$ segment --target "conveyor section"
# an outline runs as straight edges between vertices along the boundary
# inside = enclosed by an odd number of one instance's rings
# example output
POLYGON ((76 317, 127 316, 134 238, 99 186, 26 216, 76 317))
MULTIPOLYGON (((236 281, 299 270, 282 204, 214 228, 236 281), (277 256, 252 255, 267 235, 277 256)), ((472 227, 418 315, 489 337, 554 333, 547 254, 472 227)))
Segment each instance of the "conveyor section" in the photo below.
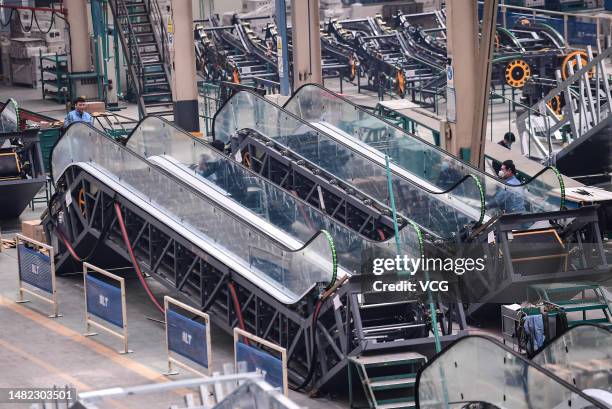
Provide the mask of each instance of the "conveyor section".
MULTIPOLYGON (((238 130, 246 128, 255 129, 275 142, 296 153, 328 172, 349 183, 380 202, 388 204, 388 194, 387 171, 377 156, 365 150, 339 143, 335 139, 272 103, 251 93, 242 91, 233 95, 214 117, 215 138, 228 143, 238 130)), ((391 168, 391 174, 398 213, 411 219, 437 237, 448 238, 470 226, 484 221, 483 199, 478 185, 468 176, 455 186, 450 186, 449 192, 435 191, 428 190, 412 180, 408 174, 398 172, 396 168, 391 168), (461 200, 456 196, 465 196, 461 200)))
MULTIPOLYGON (((283 107, 289 111, 346 143, 354 144, 356 149, 366 150, 377 157, 379 162, 383 162, 385 154, 393 158, 393 166, 397 166, 397 172, 408 172, 411 178, 427 189, 437 191, 448 189, 468 174, 477 178, 484 191, 487 216, 493 217, 502 213, 534 213, 559 210, 563 203, 564 185, 560 175, 553 169, 544 169, 523 186, 510 186, 460 160, 437 147, 409 133, 330 91, 315 84, 307 84, 296 91, 283 107), (503 195, 502 191, 512 192, 507 196, 519 197, 519 206, 499 198, 503 195)), ((473 198, 467 197, 469 203, 473 203, 473 198)), ((456 195, 459 200, 466 196, 456 195)))
POLYGON ((54 182, 58 183, 63 174, 78 169, 92 175, 103 184, 112 188, 119 196, 140 208, 189 240, 197 247, 229 266, 281 302, 289 304, 297 302, 318 283, 332 283, 334 271, 332 249, 325 235, 315 235, 303 248, 291 247, 272 237, 219 206, 214 197, 222 193, 214 191, 207 192, 209 197, 163 171, 86 125, 74 123, 54 148, 52 163, 54 182))
MULTIPOLYGON (((160 118, 148 117, 142 121, 126 142, 127 148, 174 175, 176 179, 182 180, 201 192, 215 191, 221 193, 214 196, 218 205, 235 214, 241 215, 245 220, 295 248, 299 248, 321 230, 327 230, 333 238, 339 265, 350 274, 358 274, 371 268, 371 259, 393 257, 397 252, 395 237, 389 236, 385 240, 373 241, 337 221, 290 193, 253 172, 212 147, 160 118)), ((409 224, 400 230, 399 240, 402 253, 415 258, 420 258, 423 251, 419 238, 420 233, 413 224, 409 224)))

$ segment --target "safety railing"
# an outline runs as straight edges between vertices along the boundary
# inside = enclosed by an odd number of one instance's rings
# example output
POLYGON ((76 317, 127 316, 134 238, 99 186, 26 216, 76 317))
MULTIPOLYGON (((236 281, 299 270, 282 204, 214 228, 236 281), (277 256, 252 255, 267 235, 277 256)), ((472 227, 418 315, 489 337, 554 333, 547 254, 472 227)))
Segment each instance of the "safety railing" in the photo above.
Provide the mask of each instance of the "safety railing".
POLYGON ((516 122, 521 140, 521 146, 523 154, 550 164, 555 164, 557 153, 566 146, 585 135, 601 123, 609 120, 612 109, 612 100, 608 75, 605 60, 612 55, 612 46, 595 57, 590 47, 588 47, 585 62, 580 54, 576 55, 575 69, 573 64, 567 64, 568 71, 567 75, 557 70, 557 87, 552 90, 534 106, 526 110, 517 118, 516 122))
MULTIPOLYGON (((269 181, 200 140, 163 119, 156 117, 146 117, 135 129, 126 142, 127 147, 138 154, 151 160, 161 156, 169 157, 169 164, 175 164, 178 169, 207 185, 214 186, 230 200, 239 205, 241 212, 251 212, 253 216, 264 220, 301 243, 305 243, 320 230, 327 230, 333 237, 339 266, 349 273, 358 274, 371 263, 371 258, 394 257, 397 252, 396 245, 396 238, 392 236, 378 242, 370 240, 351 229, 341 224, 317 209, 269 181)), ((423 251, 419 237, 421 233, 413 223, 408 223, 400 231, 401 253, 419 259, 423 251)))
POLYGON ((534 22, 541 22, 551 26, 563 35, 566 44, 572 46, 585 47, 588 45, 594 46, 601 50, 606 48, 606 33, 612 32, 612 17, 601 13, 597 15, 580 14, 538 9, 505 4, 499 4, 498 24, 506 28, 511 28, 517 20, 526 18, 534 22))
POLYGON ((156 167, 123 146, 111 140, 103 134, 82 123, 72 124, 53 149, 52 160, 52 176, 56 184, 65 170, 72 166, 104 175, 105 183, 111 183, 123 191, 122 196, 148 211, 163 219, 165 223, 193 240, 206 251, 214 251, 217 257, 262 286, 274 297, 288 304, 296 302, 318 284, 332 285, 335 279, 336 269, 333 241, 327 232, 319 232, 300 249, 294 250, 272 240, 269 236, 228 211, 205 195, 179 180, 166 171, 156 167))
MULTIPOLYGON (((424 186, 430 185, 442 191, 454 186, 467 175, 472 175, 483 189, 487 215, 492 216, 504 212, 538 212, 559 210, 564 194, 564 186, 555 169, 546 170, 521 186, 510 185, 475 168, 454 156, 362 108, 348 100, 316 84, 307 84, 296 91, 285 105, 285 109, 311 123, 329 127, 343 133, 364 148, 380 156, 387 155, 394 159, 399 167, 417 177, 424 186)), ((454 197, 467 203, 472 203, 480 199, 473 191, 460 190, 452 192, 454 197)))
MULTIPOLYGON (((159 51, 161 55, 164 67, 169 80, 171 71, 170 66, 170 60, 171 60, 169 48, 169 35, 166 22, 159 6, 158 0, 147 0, 147 10, 149 11, 149 15, 155 38, 157 43, 160 47, 159 51)), ((168 9, 168 15, 170 12, 168 9)))

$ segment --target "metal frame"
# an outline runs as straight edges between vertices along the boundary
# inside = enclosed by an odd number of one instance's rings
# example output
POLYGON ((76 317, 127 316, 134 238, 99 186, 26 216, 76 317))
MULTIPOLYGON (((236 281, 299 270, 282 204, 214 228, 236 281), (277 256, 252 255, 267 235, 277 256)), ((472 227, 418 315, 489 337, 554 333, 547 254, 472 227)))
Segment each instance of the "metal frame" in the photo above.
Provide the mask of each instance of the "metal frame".
POLYGON ((128 332, 127 315, 125 291, 125 279, 93 265, 87 262, 83 262, 83 269, 84 290, 85 310, 86 331, 83 335, 87 337, 98 335, 99 334, 90 331, 90 326, 92 325, 109 333, 110 334, 123 340, 123 351, 117 351, 121 354, 127 354, 132 352, 128 347, 128 332), (121 290, 121 297, 122 319, 123 323, 122 330, 122 334, 100 323, 93 320, 88 311, 87 304, 87 279, 89 269, 119 282, 121 290))
POLYGON ((237 363, 237 352, 236 346, 239 341, 240 336, 255 342, 273 350, 281 354, 281 358, 283 374, 283 392, 285 396, 288 396, 288 381, 287 358, 287 353, 286 349, 250 333, 239 328, 235 327, 233 331, 234 347, 234 365, 237 371, 238 366, 237 363))
POLYGON ((168 361, 168 370, 164 375, 174 375, 179 373, 172 370, 172 362, 182 367, 191 371, 200 376, 210 376, 212 373, 212 345, 210 327, 210 319, 209 315, 188 305, 168 296, 164 296, 165 333, 167 357, 168 361), (207 356, 208 368, 208 374, 203 373, 182 362, 177 359, 172 357, 171 351, 169 347, 168 334, 168 321, 167 314, 169 305, 175 305, 201 318, 205 321, 206 329, 207 356))
POLYGON ((40 294, 23 286, 24 281, 21 280, 21 272, 19 267, 18 269, 19 300, 16 303, 26 303, 30 301, 24 299, 24 292, 52 305, 52 314, 47 316, 50 318, 57 318, 62 316, 59 312, 59 306, 57 300, 56 273, 55 264, 55 252, 53 247, 48 245, 24 236, 18 233, 15 237, 18 256, 18 268, 20 265, 19 261, 21 256, 19 246, 21 242, 28 243, 39 248, 42 248, 48 252, 48 256, 50 259, 50 264, 52 289, 51 298, 44 297, 40 294))

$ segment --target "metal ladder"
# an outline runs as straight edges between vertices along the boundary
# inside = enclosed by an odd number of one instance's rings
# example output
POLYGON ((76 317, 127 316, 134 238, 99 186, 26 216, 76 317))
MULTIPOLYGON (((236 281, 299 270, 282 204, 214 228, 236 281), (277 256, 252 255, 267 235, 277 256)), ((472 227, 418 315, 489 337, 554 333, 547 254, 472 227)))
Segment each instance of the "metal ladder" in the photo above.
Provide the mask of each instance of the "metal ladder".
POLYGON ((165 26, 156 0, 110 0, 110 4, 129 68, 129 72, 137 93, 138 104, 141 115, 157 115, 172 120, 173 112, 172 93, 169 68, 169 53, 167 49, 167 35, 165 35, 165 26))
POLYGON ((349 391, 350 407, 353 408, 352 379, 352 367, 356 368, 360 379, 370 408, 377 409, 400 409, 416 407, 415 398, 416 375, 420 367, 426 363, 426 357, 418 353, 412 352, 395 353, 371 355, 365 355, 349 357, 349 391))
POLYGON ((559 307, 567 313, 568 326, 572 326, 580 324, 596 324, 606 326, 612 329, 612 308, 604 293, 602 288, 597 284, 585 283, 555 283, 549 284, 530 285, 529 290, 534 292, 540 300, 559 307), (591 317, 595 312, 600 312, 597 317, 591 317), (581 317, 576 317, 579 313, 581 317))

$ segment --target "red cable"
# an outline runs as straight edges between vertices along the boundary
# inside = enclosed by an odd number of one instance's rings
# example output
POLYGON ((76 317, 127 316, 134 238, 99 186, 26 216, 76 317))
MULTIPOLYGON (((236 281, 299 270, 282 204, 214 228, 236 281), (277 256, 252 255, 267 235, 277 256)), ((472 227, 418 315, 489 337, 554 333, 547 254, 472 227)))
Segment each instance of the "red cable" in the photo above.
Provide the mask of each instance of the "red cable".
POLYGON ((77 261, 80 262, 82 261, 68 241, 63 234, 58 228, 56 232, 58 236, 62 241, 67 248, 72 257, 77 261))
POLYGON ((155 305, 160 312, 164 313, 164 310, 154 296, 144 278, 134 254, 131 244, 130 244, 126 228, 124 222, 119 204, 115 202, 115 208, 122 235, 126 246, 128 250, 130 257, 139 279, 144 288, 148 295, 151 300, 155 305))
MULTIPOLYGON (((235 283, 229 282, 228 281, 228 285, 232 299, 233 300, 234 306, 239 323, 239 327, 244 331, 246 331, 244 322, 241 310, 236 291, 234 284, 235 283)), ((244 344, 249 345, 248 339, 244 336, 244 344)))

